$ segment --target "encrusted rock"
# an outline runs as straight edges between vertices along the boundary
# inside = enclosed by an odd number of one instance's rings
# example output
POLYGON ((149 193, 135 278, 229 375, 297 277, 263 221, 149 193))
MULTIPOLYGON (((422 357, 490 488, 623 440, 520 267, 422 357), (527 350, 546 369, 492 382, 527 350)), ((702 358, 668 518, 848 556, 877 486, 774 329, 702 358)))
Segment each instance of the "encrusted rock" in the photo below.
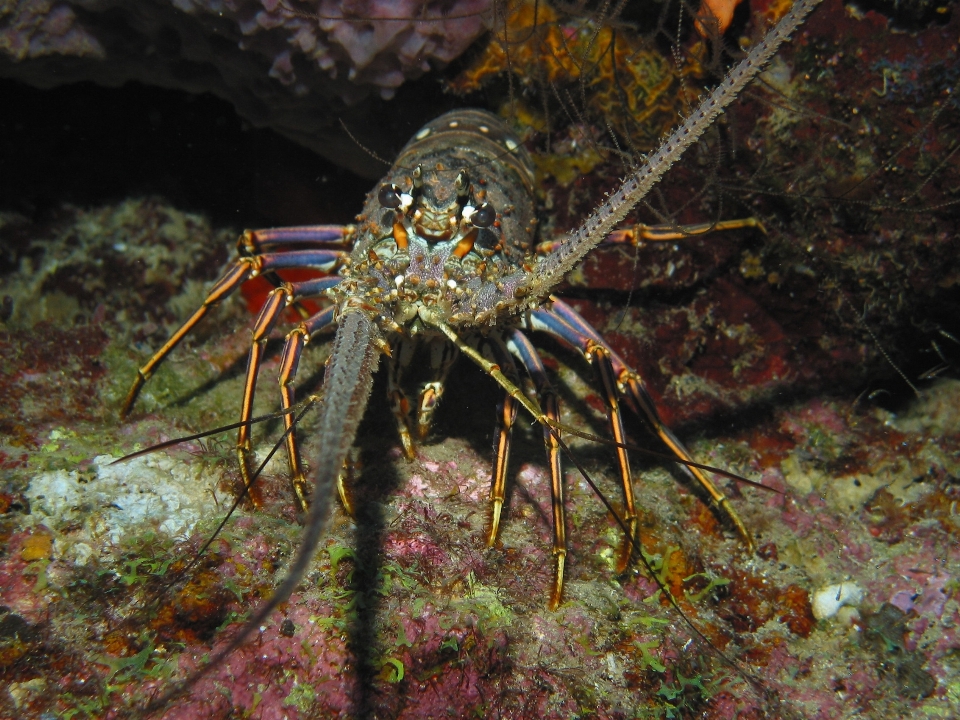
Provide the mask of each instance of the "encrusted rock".
MULTIPOLYGON (((344 166, 372 178, 383 170, 360 145, 383 151, 383 115, 369 113, 377 96, 388 100, 404 82, 453 61, 490 27, 491 0, 458 0, 445 4, 443 14, 424 0, 370 0, 302 2, 295 6, 275 0, 145 0, 135 3, 112 0, 21 0, 0 5, 0 75, 45 88, 79 80, 114 86, 133 81, 196 92, 210 92, 233 103, 239 113, 255 126, 268 126, 344 166), (341 118, 358 142, 348 141, 340 125, 341 118)), ((391 114, 403 116, 402 107, 391 114)))

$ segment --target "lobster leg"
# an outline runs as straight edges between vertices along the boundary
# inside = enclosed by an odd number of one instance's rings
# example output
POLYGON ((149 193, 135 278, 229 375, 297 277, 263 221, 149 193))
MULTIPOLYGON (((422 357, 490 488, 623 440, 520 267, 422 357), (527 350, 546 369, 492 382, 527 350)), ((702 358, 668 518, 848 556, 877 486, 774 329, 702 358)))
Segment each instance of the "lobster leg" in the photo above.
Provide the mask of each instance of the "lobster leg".
POLYGON ((395 350, 388 363, 388 396, 395 419, 405 456, 409 460, 413 460, 416 455, 416 451, 412 435, 410 431, 410 402, 403 388, 402 377, 404 368, 408 367, 412 361, 415 348, 414 342, 409 340, 401 339, 394 344, 395 350))
MULTIPOLYGON (((544 412, 536 401, 526 396, 520 388, 505 375, 498 364, 489 360, 463 340, 460 336, 435 313, 426 308, 420 311, 420 317, 429 325, 439 330, 465 355, 482 369, 506 391, 508 395, 525 408, 537 422, 546 428, 555 425, 557 413, 555 404, 550 415, 544 412)), ((554 529, 555 543, 554 585, 551 594, 550 608, 554 609, 558 606, 562 595, 566 550, 562 483, 559 488, 560 496, 553 499, 555 525, 554 529), (558 516, 561 522, 556 522, 558 516)), ((555 430, 546 430, 553 438, 553 442, 559 443, 555 430)))
POLYGON ((355 240, 356 226, 326 225, 290 227, 254 230, 247 230, 242 233, 238 241, 238 250, 242 256, 258 255, 278 246, 305 246, 309 245, 327 248, 350 248, 355 240))
POLYGON ((514 329, 508 333, 507 346, 511 353, 519 359, 533 381, 545 415, 553 425, 543 424, 543 433, 551 482, 551 492, 553 527, 553 552, 555 560, 555 577, 549 604, 549 609, 554 610, 559 606, 562 596, 567 549, 565 505, 563 479, 560 461, 559 431, 554 428, 559 422, 559 407, 556 395, 547 378, 546 371, 536 350, 525 335, 521 331, 514 329))
MULTIPOLYGON (((762 222, 754 217, 688 225, 668 224, 647 225, 640 222, 631 227, 610 232, 601 243, 601 245, 628 245, 635 246, 643 242, 664 242, 681 240, 714 232, 746 228, 754 228, 766 235, 766 230, 762 222)), ((545 241, 538 244, 536 250, 538 255, 545 255, 555 251, 564 243, 563 239, 545 241)))
POLYGON ((286 307, 292 300, 292 290, 289 284, 283 284, 270 293, 260 312, 253 329, 251 346, 249 352, 242 398, 240 421, 236 445, 236 451, 241 472, 241 477, 245 487, 250 487, 252 482, 250 475, 249 460, 251 449, 251 429, 247 422, 252 416, 258 374, 264 350, 270 333, 286 307))
POLYGON ((604 241, 604 244, 619 244, 638 245, 641 241, 656 242, 665 242, 684 239, 709 233, 737 229, 750 228, 757 229, 766 236, 766 230, 762 222, 753 217, 687 225, 668 224, 648 225, 638 223, 634 227, 610 232, 604 241))
MULTIPOLYGON (((334 322, 335 308, 331 306, 317 313, 296 327, 286 336, 280 362, 280 370, 278 376, 285 429, 286 443, 291 476, 292 489, 302 510, 307 511, 307 498, 306 479, 295 428, 293 413, 288 412, 296 402, 295 380, 303 347, 309 342, 313 335, 332 326, 334 322)), ((345 498, 342 480, 338 480, 338 489, 342 499, 345 498)))
POLYGON ((311 250, 268 254, 251 257, 243 257, 236 261, 218 281, 197 310, 138 371, 137 375, 125 399, 120 415, 123 419, 129 414, 143 386, 170 353, 203 318, 210 309, 239 287, 245 280, 274 269, 289 267, 314 267, 327 272, 334 270, 347 255, 341 250, 311 250))
POLYGON ((412 459, 416 456, 415 442, 424 440, 429 433, 434 412, 442 397, 449 371, 458 356, 457 350, 440 337, 429 340, 430 365, 431 379, 421 384, 418 399, 415 426, 411 414, 411 404, 402 386, 403 371, 412 365, 417 344, 408 340, 398 341, 399 350, 390 361, 388 379, 388 394, 395 417, 405 454, 408 459, 412 459))
POLYGON ((146 381, 150 378, 157 368, 192 329, 199 323, 209 310, 243 283, 253 273, 253 266, 250 260, 243 258, 233 264, 215 285, 197 310, 137 372, 137 376, 128 392, 120 413, 121 418, 125 418, 129 413, 146 381))
POLYGON ((634 557, 635 548, 639 547, 639 532, 633 487, 628 454, 624 444, 626 440, 616 381, 608 350, 605 346, 591 343, 586 352, 588 358, 596 368, 602 384, 607 408, 608 423, 615 443, 625 509, 623 520, 628 530, 628 536, 625 537, 617 570, 622 573, 629 567, 634 557))
MULTIPOLYGON (((249 461, 252 445, 250 419, 253 415, 253 409, 256 387, 260 366, 269 336, 286 307, 305 297, 316 296, 339 282, 340 278, 326 277, 300 283, 283 283, 269 294, 254 325, 242 397, 240 423, 236 445, 236 450, 243 483, 248 488, 251 484, 249 461)), ((302 468, 295 468, 296 446, 291 433, 287 438, 288 452, 293 451, 289 456, 295 492, 302 509, 307 510, 303 487, 302 468)), ((283 370, 286 366, 281 363, 281 397, 284 397, 284 379, 283 370)), ((289 359, 295 369, 299 354, 289 359)), ((288 427, 293 418, 288 415, 283 418, 288 427)), ((325 311, 321 311, 317 317, 325 318, 325 311)), ((259 256, 271 258, 276 256, 259 256)))
MULTIPOLYGON (((495 461, 491 481, 491 522, 487 545, 493 547, 498 537, 500 521, 506 495, 506 481, 513 430, 517 415, 519 404, 509 393, 505 393, 502 402, 498 405, 494 445, 495 461)), ((519 378, 512 358, 506 348, 496 343, 492 347, 497 357, 504 366, 507 374, 513 382, 519 385, 519 378)))
MULTIPOLYGON (((596 367, 603 389, 609 428, 616 447, 617 463, 620 477, 624 506, 622 520, 627 530, 621 549, 618 572, 624 572, 632 561, 639 539, 639 531, 634 492, 628 454, 624 445, 626 440, 619 400, 616 380, 606 346, 588 339, 580 348, 587 360, 596 367)), ((535 313, 534 328, 548 331, 549 323, 552 319, 558 327, 562 322, 559 318, 551 317, 542 318, 535 313)), ((554 330, 551 334, 560 339, 570 341, 563 335, 554 330)), ((575 333, 572 328, 565 327, 567 335, 571 336, 575 333)))
MULTIPOLYGON (((288 251, 291 247, 310 247, 326 249, 351 247, 356 238, 356 226, 328 225, 248 230, 243 231, 237 243, 237 252, 242 257, 253 257, 285 247, 288 251)), ((276 287, 280 287, 283 281, 276 272, 266 271, 260 276, 276 287)), ((304 321, 311 316, 311 311, 297 301, 292 305, 304 321)))
POLYGON ((416 434, 419 441, 425 440, 430 431, 434 413, 443 395, 447 378, 450 370, 459 355, 456 348, 440 338, 436 338, 430 344, 430 363, 433 379, 422 384, 418 400, 416 434))
MULTIPOLYGON (((640 546, 638 519, 628 453, 624 446, 626 441, 616 379, 606 347, 588 340, 583 346, 582 352, 591 364, 595 365, 603 390, 609 428, 616 447, 617 464, 620 478, 624 507, 622 518, 626 531, 621 548, 617 571, 622 573, 628 568, 634 558, 636 548, 640 546)), ((546 330, 547 323, 533 324, 537 329, 546 330)), ((563 340, 567 338, 555 331, 553 336, 563 340)), ((573 335, 573 328, 564 328, 569 335, 573 335)), ((559 318, 549 318, 560 324, 559 318)))
POLYGON ((333 273, 349 255, 341 250, 317 249, 304 250, 282 251, 260 254, 254 256, 249 260, 255 264, 255 268, 258 273, 264 273, 274 270, 288 268, 312 268, 327 273, 333 273))
MULTIPOLYGON (((570 306, 556 298, 552 298, 552 309, 535 310, 530 317, 533 328, 547 333, 584 354, 589 361, 599 354, 609 362, 616 384, 617 392, 634 413, 646 419, 652 429, 676 457, 683 461, 693 462, 693 458, 676 436, 664 424, 640 377, 609 347, 599 334, 570 306)), ((699 484, 710 496, 715 506, 727 517, 750 552, 754 550, 753 539, 728 500, 700 469, 680 463, 681 469, 699 484)))

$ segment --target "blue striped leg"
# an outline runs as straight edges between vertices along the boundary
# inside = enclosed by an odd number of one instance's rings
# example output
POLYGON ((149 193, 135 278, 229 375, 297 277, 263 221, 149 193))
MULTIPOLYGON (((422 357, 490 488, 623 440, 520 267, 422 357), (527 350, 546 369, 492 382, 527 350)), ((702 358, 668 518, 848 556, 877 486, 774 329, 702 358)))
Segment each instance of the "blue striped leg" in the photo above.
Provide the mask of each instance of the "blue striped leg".
MULTIPOLYGON (((243 483, 247 487, 251 486, 249 459, 252 447, 250 421, 252 417, 258 376, 269 335, 281 317, 286 307, 301 299, 320 296, 340 281, 339 277, 332 276, 299 283, 283 283, 269 294, 254 325, 246 372, 241 405, 241 414, 236 446, 236 450, 243 483)), ((306 510, 305 497, 302 493, 302 471, 298 474, 293 466, 293 455, 291 461, 295 491, 302 507, 306 510)), ((326 324, 332 323, 332 311, 328 317, 326 309, 313 316, 326 324)), ((295 369, 299 357, 298 353, 287 358, 295 369)), ((284 377, 281 373, 281 398, 285 394, 284 377)), ((291 423, 292 419, 289 415, 285 417, 285 423, 291 423)), ((288 434, 288 451, 291 438, 288 434)))
MULTIPOLYGON (((302 322, 287 335, 281 357, 278 378, 285 431, 285 438, 293 492, 302 510, 306 511, 309 494, 306 488, 306 480, 294 423, 294 413, 290 411, 296 402, 296 394, 295 381, 301 355, 304 347, 315 334, 332 328, 334 324, 335 307, 331 306, 324 309, 302 322)), ((338 489, 342 500, 346 497, 341 478, 338 482, 338 489)), ((344 502, 345 507, 349 509, 349 504, 344 502)))
MULTIPOLYGON (((560 461, 558 436, 559 432, 555 427, 544 425, 543 433, 551 482, 551 491, 553 531, 554 579, 548 608, 555 610, 561 602, 564 582, 565 563, 567 551, 565 507, 563 479, 560 461)), ((511 354, 518 359, 532 379, 544 414, 553 423, 559 423, 559 407, 556 395, 547 378, 545 369, 537 351, 527 337, 520 330, 514 329, 506 333, 506 345, 511 354)))
POLYGON ((608 363, 616 388, 616 395, 636 414, 647 421, 650 427, 680 461, 681 470, 694 480, 707 492, 715 506, 727 517, 750 552, 756 548, 752 537, 726 497, 700 469, 686 464, 694 461, 691 455, 679 440, 662 421, 653 401, 643 384, 642 378, 627 365, 606 343, 596 330, 589 325, 574 309, 559 299, 552 297, 552 308, 535 310, 530 316, 530 324, 533 329, 545 332, 567 345, 579 351, 593 364, 608 363))

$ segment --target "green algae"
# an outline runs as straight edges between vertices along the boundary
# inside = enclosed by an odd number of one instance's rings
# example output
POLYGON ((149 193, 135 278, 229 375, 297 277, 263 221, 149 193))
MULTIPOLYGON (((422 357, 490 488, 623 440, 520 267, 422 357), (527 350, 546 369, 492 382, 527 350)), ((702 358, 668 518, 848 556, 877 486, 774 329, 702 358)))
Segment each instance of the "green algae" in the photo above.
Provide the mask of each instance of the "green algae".
POLYGON ((304 683, 300 683, 295 681, 290 693, 283 699, 282 703, 284 707, 294 707, 303 713, 307 713, 313 705, 317 695, 316 690, 311 686, 304 683))

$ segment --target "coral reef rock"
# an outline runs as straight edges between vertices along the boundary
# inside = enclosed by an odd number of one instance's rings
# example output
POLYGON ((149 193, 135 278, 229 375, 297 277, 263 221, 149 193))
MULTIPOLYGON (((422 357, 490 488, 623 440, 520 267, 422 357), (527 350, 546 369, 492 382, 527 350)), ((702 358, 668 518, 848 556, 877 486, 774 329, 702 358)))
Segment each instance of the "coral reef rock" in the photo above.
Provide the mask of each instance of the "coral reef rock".
POLYGON ((255 126, 268 126, 356 172, 373 176, 383 171, 359 144, 377 150, 383 116, 369 111, 378 98, 390 99, 404 82, 455 59, 489 28, 491 0, 453 0, 440 10, 425 0, 387 2, 366 0, 303 2, 294 7, 278 0, 150 0, 131 4, 112 0, 22 0, 0 4, 0 75, 45 88, 84 80, 115 87, 131 80, 194 92, 210 92, 233 103, 239 113, 255 126), (359 142, 347 142, 339 123, 341 118, 359 142), (371 125, 370 117, 378 117, 378 128, 371 125))

